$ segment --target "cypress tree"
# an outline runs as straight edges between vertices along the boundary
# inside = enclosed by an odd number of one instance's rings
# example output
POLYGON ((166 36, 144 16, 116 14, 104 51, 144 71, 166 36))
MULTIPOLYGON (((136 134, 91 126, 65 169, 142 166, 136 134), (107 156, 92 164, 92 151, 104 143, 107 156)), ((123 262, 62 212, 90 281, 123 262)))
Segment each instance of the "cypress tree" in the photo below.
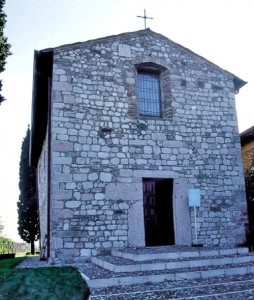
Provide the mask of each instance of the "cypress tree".
POLYGON ((24 139, 22 143, 21 152, 20 166, 19 175, 19 184, 20 194, 19 199, 17 204, 18 208, 18 231, 21 238, 26 242, 31 244, 31 253, 34 254, 34 243, 39 237, 39 233, 38 210, 36 192, 36 185, 35 172, 34 168, 29 166, 29 158, 30 136, 30 129, 28 128, 24 139))

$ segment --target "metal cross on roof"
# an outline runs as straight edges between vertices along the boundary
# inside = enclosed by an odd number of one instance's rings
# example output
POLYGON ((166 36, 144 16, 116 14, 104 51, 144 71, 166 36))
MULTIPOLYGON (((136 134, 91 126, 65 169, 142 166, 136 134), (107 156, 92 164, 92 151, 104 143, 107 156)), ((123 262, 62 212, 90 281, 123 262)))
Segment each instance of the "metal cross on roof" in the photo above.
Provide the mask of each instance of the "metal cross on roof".
POLYGON ((144 20, 145 30, 146 28, 146 19, 154 19, 150 17, 147 17, 146 14, 146 10, 144 10, 144 16, 137 16, 137 17, 145 19, 144 20))

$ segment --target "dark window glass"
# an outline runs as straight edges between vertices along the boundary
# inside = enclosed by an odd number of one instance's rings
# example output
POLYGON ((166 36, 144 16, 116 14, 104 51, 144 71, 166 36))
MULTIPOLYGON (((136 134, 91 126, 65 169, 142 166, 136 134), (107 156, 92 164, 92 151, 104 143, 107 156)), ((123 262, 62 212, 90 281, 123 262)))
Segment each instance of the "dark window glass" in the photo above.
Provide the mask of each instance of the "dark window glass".
POLYGON ((158 73, 154 73, 144 72, 139 71, 138 74, 138 97, 139 115, 144 116, 156 116, 160 117, 161 115, 161 104, 160 81, 160 76, 158 73))

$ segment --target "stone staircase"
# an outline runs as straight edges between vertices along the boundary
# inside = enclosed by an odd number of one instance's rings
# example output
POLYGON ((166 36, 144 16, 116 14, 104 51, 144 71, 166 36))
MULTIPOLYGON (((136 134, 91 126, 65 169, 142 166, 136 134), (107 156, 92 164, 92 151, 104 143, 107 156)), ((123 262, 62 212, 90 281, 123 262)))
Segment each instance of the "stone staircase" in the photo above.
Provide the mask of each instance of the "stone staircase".
POLYGON ((196 248, 171 246, 173 247, 126 248, 120 251, 112 251, 111 255, 107 256, 92 257, 92 267, 84 272, 81 271, 90 288, 102 288, 116 286, 125 286, 127 285, 157 283, 167 281, 176 281, 204 279, 221 276, 220 277, 240 275, 254 274, 254 255, 250 254, 247 248, 214 248, 204 247, 196 248))

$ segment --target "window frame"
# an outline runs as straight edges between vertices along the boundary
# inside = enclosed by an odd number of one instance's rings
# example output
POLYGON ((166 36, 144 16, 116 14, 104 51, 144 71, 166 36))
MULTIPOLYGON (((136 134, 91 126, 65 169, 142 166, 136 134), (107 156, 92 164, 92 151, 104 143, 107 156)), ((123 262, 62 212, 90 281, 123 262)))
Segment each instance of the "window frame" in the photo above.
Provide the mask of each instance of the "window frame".
POLYGON ((157 69, 150 67, 143 68, 137 68, 137 96, 138 112, 139 116, 144 117, 153 117, 162 118, 162 101, 161 78, 161 71, 157 69), (152 99, 148 98, 152 95, 152 99), (142 98, 142 103, 141 101, 142 98))

